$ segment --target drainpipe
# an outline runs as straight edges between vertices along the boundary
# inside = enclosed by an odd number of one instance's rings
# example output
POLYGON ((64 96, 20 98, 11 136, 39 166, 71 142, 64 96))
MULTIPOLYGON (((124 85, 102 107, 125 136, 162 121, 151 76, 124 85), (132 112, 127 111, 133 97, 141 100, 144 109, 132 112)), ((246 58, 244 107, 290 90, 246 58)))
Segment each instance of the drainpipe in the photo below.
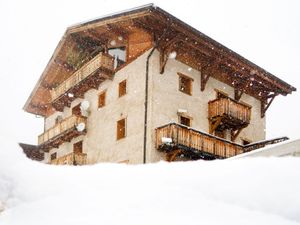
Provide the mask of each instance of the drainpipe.
POLYGON ((143 164, 146 164, 146 158, 147 138, 148 116, 148 92, 149 74, 149 62, 150 58, 155 50, 157 49, 159 43, 165 35, 169 29, 171 27, 168 27, 161 36, 156 42, 154 45, 153 49, 152 49, 147 57, 146 64, 146 69, 145 88, 145 96, 144 105, 145 109, 144 114, 144 135, 143 152, 143 164))

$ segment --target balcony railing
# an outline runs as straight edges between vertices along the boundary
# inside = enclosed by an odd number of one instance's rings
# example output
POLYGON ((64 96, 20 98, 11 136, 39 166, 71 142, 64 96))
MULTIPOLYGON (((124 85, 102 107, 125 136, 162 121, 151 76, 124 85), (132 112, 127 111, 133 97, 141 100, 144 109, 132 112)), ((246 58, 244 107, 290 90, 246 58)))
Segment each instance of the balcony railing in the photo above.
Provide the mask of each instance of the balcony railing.
POLYGON ((40 148, 45 150, 49 149, 53 147, 57 147, 62 143, 66 141, 69 141, 73 138, 82 134, 85 133, 85 128, 82 132, 80 129, 78 132, 77 126, 83 122, 86 128, 86 118, 73 115, 69 117, 56 124, 56 125, 45 132, 38 137, 38 143, 40 148))
POLYGON ((218 117, 226 117, 227 119, 231 125, 244 126, 250 123, 251 113, 251 106, 241 103, 230 98, 219 98, 209 102, 208 115, 210 120, 211 119, 218 117))
POLYGON ((83 153, 71 153, 62 157, 52 160, 51 160, 49 164, 58 165, 83 165, 87 164, 87 154, 83 153))
POLYGON ((70 104, 70 99, 73 100, 74 98, 82 96, 85 92, 91 88, 97 88, 102 81, 108 78, 112 77, 114 69, 114 61, 113 57, 109 55, 104 53, 100 53, 84 65, 66 80, 58 86, 51 90, 51 96, 53 105, 56 109, 61 111, 66 103, 70 104))
POLYGON ((163 151, 171 152, 177 149, 181 149, 183 154, 194 157, 205 158, 209 159, 220 158, 226 158, 234 156, 239 154, 244 153, 243 146, 226 140, 221 138, 216 137, 200 131, 195 130, 179 124, 171 123, 156 129, 156 148, 163 151), (167 138, 172 142, 163 141, 167 138))

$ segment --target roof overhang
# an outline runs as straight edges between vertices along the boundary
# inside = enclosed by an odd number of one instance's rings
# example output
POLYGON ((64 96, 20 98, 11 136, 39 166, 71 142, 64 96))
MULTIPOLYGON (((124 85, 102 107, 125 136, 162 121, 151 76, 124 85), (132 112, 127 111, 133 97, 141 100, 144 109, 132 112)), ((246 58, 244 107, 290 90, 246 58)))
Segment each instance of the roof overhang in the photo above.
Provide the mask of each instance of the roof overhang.
POLYGON ((277 77, 224 46, 163 10, 151 4, 109 15, 69 27, 66 31, 27 101, 24 107, 25 111, 39 115, 46 116, 52 113, 50 90, 73 74, 76 68, 68 63, 71 54, 80 54, 80 46, 84 46, 88 49, 86 54, 90 54, 99 46, 106 45, 113 36, 121 34, 125 36, 129 33, 141 28, 152 35, 162 56, 173 51, 177 52, 177 59, 204 73, 210 73, 213 77, 233 86, 236 90, 244 92, 257 98, 264 101, 270 97, 278 94, 287 95, 297 89, 277 77))

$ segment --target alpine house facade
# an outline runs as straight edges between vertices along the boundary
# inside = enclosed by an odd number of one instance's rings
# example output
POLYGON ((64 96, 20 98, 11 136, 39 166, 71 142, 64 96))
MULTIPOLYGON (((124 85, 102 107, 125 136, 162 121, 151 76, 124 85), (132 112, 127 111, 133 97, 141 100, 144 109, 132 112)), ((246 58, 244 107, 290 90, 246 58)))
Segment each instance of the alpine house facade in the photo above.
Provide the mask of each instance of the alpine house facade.
MULTIPOLYGON (((33 147, 31 151, 43 154, 43 158, 39 158, 43 163, 80 165, 102 162, 120 162, 134 164, 155 162, 161 160, 188 160, 226 158, 286 139, 282 138, 266 141, 265 136, 266 121, 264 115, 276 96, 291 94, 295 88, 215 41, 161 9, 151 4, 70 27, 66 31, 24 107, 25 111, 44 117, 44 132, 38 136, 38 145, 33 147)), ((25 152, 30 158, 30 150, 25 152)))

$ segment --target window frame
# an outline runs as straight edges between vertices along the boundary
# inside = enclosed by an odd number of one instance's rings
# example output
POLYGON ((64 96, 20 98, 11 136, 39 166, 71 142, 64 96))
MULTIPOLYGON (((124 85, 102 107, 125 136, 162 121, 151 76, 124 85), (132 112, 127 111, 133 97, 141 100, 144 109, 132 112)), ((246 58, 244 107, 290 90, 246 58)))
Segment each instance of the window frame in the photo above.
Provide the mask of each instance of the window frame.
POLYGON ((116 127, 116 139, 117 141, 126 138, 127 134, 127 119, 126 117, 121 119, 120 118, 117 122, 116 127), (124 122, 124 127, 122 128, 118 127, 121 125, 119 125, 123 120, 124 122), (121 133, 120 129, 121 131, 121 129, 125 130, 121 133))
POLYGON ((102 107, 106 106, 106 96, 107 90, 103 90, 105 91, 100 92, 98 96, 98 109, 100 108, 104 108, 102 107), (99 103, 101 103, 100 100, 101 99, 103 99, 102 105, 99 103), (104 98, 101 98, 101 96, 103 96, 104 94, 104 98))
POLYGON ((120 98, 125 95, 127 94, 127 79, 122 80, 120 83, 119 81, 118 90, 118 97, 120 98), (123 88, 122 90, 122 85, 124 85, 123 88), (121 91, 124 90, 126 91, 121 91))
POLYGON ((177 75, 178 73, 178 89, 179 91, 188 95, 192 96, 193 90, 193 83, 194 79, 184 74, 178 72, 177 75), (182 84, 186 83, 181 81, 183 80, 183 79, 187 81, 188 88, 184 89, 182 89, 182 84))
POLYGON ((178 120, 179 124, 183 125, 184 126, 191 127, 192 125, 192 117, 182 114, 179 114, 178 116, 178 120), (186 125, 181 122, 182 121, 181 118, 183 118, 189 121, 189 125, 186 125))

